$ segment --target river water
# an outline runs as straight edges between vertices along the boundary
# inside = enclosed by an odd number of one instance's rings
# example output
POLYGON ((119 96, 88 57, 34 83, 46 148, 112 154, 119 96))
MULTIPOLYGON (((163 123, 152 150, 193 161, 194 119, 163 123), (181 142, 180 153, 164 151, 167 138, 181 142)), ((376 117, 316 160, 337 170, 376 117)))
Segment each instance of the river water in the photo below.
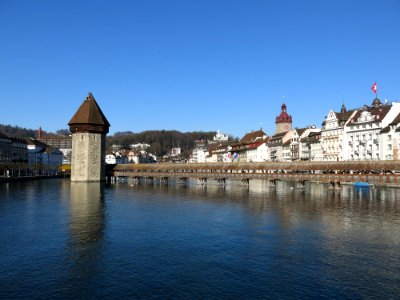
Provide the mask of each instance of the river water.
POLYGON ((188 186, 132 185, 128 183, 118 183, 108 186, 98 183, 71 183, 67 178, 0 185, 0 299, 82 298, 89 299, 120 298, 143 299, 212 299, 379 298, 400 298, 400 189, 386 188, 357 189, 351 186, 343 186, 340 192, 330 190, 323 184, 311 184, 300 190, 292 183, 278 183, 275 190, 269 189, 266 182, 252 181, 249 188, 240 186, 240 182, 229 182, 225 188, 217 185, 199 186, 192 183, 188 186))

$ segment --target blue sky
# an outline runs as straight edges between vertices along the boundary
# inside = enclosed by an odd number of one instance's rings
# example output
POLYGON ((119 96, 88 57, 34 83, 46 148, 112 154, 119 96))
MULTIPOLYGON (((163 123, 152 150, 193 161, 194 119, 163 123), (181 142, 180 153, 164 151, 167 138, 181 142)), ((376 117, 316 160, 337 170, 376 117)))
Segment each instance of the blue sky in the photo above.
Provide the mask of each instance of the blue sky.
POLYGON ((283 98, 293 119, 293 126, 300 127, 312 124, 319 126, 330 109, 339 110, 343 101, 349 109, 372 103, 374 96, 370 88, 377 81, 379 98, 391 101, 400 100, 400 0, 368 1, 298 1, 294 0, 270 1, 222 1, 217 0, 179 1, 15 1, 0 0, 0 123, 53 131, 64 128, 89 91, 94 95, 111 124, 110 133, 129 130, 136 132, 153 129, 174 129, 182 131, 220 130, 238 137, 261 127, 269 134, 274 134, 275 118, 279 113, 283 98))

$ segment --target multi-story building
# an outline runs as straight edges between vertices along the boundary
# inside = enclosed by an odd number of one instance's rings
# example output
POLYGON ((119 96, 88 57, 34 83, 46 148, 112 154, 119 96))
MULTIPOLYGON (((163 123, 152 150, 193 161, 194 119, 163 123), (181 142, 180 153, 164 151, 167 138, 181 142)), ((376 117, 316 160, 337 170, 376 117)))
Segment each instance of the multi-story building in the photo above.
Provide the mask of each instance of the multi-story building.
POLYGON ((393 121, 400 112, 400 103, 384 104, 377 98, 375 98, 370 106, 365 105, 353 115, 347 124, 349 128, 346 133, 347 135, 348 145, 344 149, 347 155, 350 160, 358 160, 385 159, 382 155, 386 156, 387 155, 379 145, 383 145, 383 141, 380 140, 385 137, 392 140, 392 136, 390 134, 380 135, 381 131, 393 121))
POLYGON ((321 131, 317 131, 319 132, 310 132, 309 136, 307 138, 306 137, 309 148, 309 160, 312 161, 322 161, 323 159, 323 154, 321 142, 321 131))
POLYGON ((231 148, 226 142, 224 143, 222 142, 218 144, 213 144, 209 145, 208 150, 205 152, 206 156, 205 158, 206 162, 231 162, 231 151, 230 153, 231 148))
POLYGON ((388 160, 399 160, 400 138, 400 114, 398 114, 394 120, 387 126, 380 131, 379 142, 380 145, 381 159, 388 160))
POLYGON ((8 137, 7 135, 0 133, 0 163, 9 162, 20 163, 24 163, 28 162, 28 153, 27 144, 25 139, 13 137, 8 137))
POLYGON ((258 149, 265 141, 267 137, 264 131, 261 129, 256 131, 252 131, 251 133, 247 133, 240 141, 233 144, 231 150, 234 154, 234 156, 238 156, 238 161, 242 162, 263 161, 267 159, 267 151, 268 151, 265 147, 258 149))
MULTIPOLYGON (((288 162, 292 161, 291 152, 291 139, 289 138, 284 142, 282 142, 282 157, 280 161, 283 161, 288 162)), ((292 131, 289 131, 286 135, 289 133, 290 133, 291 135, 292 131)))
POLYGON ((192 154, 189 160, 192 163, 202 163, 206 162, 206 151, 207 153, 206 141, 202 140, 196 140, 195 142, 195 146, 192 152, 192 154))
POLYGON ((227 134, 221 133, 218 129, 217 132, 215 136, 214 136, 212 141, 210 141, 211 143, 214 142, 223 142, 228 141, 229 138, 227 134))
POLYGON ((323 127, 321 130, 321 141, 322 151, 323 157, 321 158, 325 161, 339 161, 348 159, 347 154, 344 150, 346 143, 346 132, 348 128, 346 125, 351 118, 356 114, 357 110, 349 110, 348 112, 344 104, 343 104, 340 112, 336 112, 331 109, 325 119, 323 123, 323 127))
POLYGON ((0 132, 0 163, 4 163, 11 162, 12 160, 12 140, 6 135, 0 132))
POLYGON ((11 138, 12 144, 12 162, 28 163, 28 149, 26 140, 21 138, 11 138))

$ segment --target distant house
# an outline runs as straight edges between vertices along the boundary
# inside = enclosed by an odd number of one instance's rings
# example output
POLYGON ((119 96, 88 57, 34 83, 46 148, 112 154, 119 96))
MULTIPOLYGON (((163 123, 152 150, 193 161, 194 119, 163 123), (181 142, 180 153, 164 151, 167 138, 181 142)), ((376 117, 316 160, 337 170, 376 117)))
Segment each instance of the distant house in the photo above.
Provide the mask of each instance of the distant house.
POLYGON ((114 153, 106 153, 105 158, 105 163, 108 164, 115 164, 117 163, 116 156, 114 153))
POLYGON ((267 160, 272 161, 282 161, 283 159, 283 144, 287 142, 290 139, 291 131, 286 131, 288 132, 283 132, 277 133, 270 137, 267 143, 268 149, 268 155, 267 160))
POLYGON ((46 136, 44 137, 38 138, 38 140, 54 148, 58 149, 62 152, 63 156, 62 163, 65 164, 69 164, 71 163, 72 143, 72 136, 46 136))
POLYGON ((140 163, 140 161, 141 153, 139 151, 135 150, 131 150, 127 152, 128 163, 131 164, 136 164, 140 163))
POLYGON ((126 154, 127 151, 125 150, 121 150, 113 153, 111 152, 107 152, 105 158, 105 160, 106 164, 125 164, 129 163, 129 160, 127 155, 126 154))
POLYGON ((181 148, 177 147, 175 147, 171 149, 171 155, 169 155, 173 157, 175 156, 179 156, 181 153, 181 148))
POLYGON ((61 152, 63 156, 62 159, 62 163, 65 164, 70 164, 71 162, 72 146, 72 137, 70 134, 69 136, 55 135, 54 134, 43 136, 43 132, 41 126, 37 131, 37 140, 51 147, 56 148, 61 152))
POLYGON ((231 162, 231 147, 226 142, 222 142, 218 144, 213 144, 208 147, 208 151, 206 153, 206 162, 231 162))
POLYGON ((32 165, 38 165, 49 168, 49 170, 56 172, 62 163, 62 159, 63 155, 61 151, 57 148, 52 147, 40 141, 35 139, 30 138, 26 140, 28 148, 28 163, 32 165))
POLYGON ((321 138, 321 132, 320 130, 318 131, 311 131, 308 135, 301 138, 301 145, 300 159, 303 161, 321 161, 323 157, 322 151, 322 147, 320 142, 321 138))
POLYGON ((130 147, 131 149, 142 150, 148 150, 146 149, 150 148, 150 144, 144 143, 139 143, 135 144, 131 144, 130 147))
MULTIPOLYGON (((262 161, 267 159, 262 157, 262 153, 263 149, 258 150, 260 146, 262 146, 266 141, 267 135, 261 129, 259 130, 248 133, 241 139, 237 142, 233 144, 231 150, 233 154, 234 160, 237 160, 241 162, 247 162, 262 161)), ((265 152, 266 153, 267 149, 265 152)))
POLYGON ((310 127, 302 128, 295 128, 293 131, 291 138, 291 159, 292 161, 303 160, 308 160, 309 158, 309 147, 307 143, 306 137, 312 132, 318 132, 322 129, 317 128, 314 126, 308 126, 310 127))
POLYGON ((229 138, 227 134, 224 134, 222 133, 218 130, 216 134, 213 138, 213 139, 208 142, 210 144, 214 144, 222 142, 224 142, 228 141, 229 138))
POLYGON ((195 146, 192 152, 192 154, 189 160, 189 162, 194 163, 202 163, 206 162, 206 151, 207 153, 206 141, 202 140, 196 140, 195 142, 195 146))

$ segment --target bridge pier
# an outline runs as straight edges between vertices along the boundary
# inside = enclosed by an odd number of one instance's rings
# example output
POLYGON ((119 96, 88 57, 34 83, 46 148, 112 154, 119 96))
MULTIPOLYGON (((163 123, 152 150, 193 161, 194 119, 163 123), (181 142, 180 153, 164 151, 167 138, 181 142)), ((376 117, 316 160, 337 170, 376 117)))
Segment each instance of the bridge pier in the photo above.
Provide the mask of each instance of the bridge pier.
POLYGON ((269 188, 274 189, 276 188, 276 185, 277 179, 272 179, 274 180, 269 180, 269 188))
POLYGON ((168 177, 164 177, 160 178, 160 185, 163 185, 168 186, 168 177))
POLYGON ((242 186, 250 187, 249 186, 249 179, 243 179, 241 180, 242 186))
POLYGON ((302 181, 297 181, 297 188, 301 189, 305 189, 305 180, 300 180, 302 181))
POLYGON ((199 178, 198 180, 198 184, 201 185, 207 185, 207 178, 199 178))
POLYGON ((329 184, 329 189, 332 190, 340 190, 341 188, 341 184, 338 180, 337 182, 335 181, 330 181, 329 184))
POLYGON ((223 186, 225 187, 226 185, 226 179, 224 178, 219 178, 221 179, 217 179, 218 185, 223 186))
POLYGON ((146 180, 146 184, 153 185, 154 183, 154 177, 147 177, 146 180))
POLYGON ((130 181, 131 184, 138 185, 140 184, 140 177, 136 176, 134 177, 130 177, 129 181, 130 181))
POLYGON ((188 178, 186 177, 181 177, 180 179, 179 177, 177 183, 180 185, 186 185, 187 183, 188 178))

